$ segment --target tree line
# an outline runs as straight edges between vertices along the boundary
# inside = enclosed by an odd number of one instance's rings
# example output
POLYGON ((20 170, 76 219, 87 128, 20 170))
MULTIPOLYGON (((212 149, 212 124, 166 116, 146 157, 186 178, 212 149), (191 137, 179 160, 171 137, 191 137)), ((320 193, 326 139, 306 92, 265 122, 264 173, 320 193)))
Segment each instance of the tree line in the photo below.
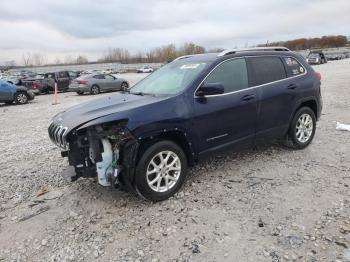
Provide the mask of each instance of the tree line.
MULTIPOLYGON (((27 52, 22 55, 22 65, 27 66, 60 65, 73 64, 102 63, 110 62, 127 63, 160 63, 172 61, 177 57, 185 55, 197 54, 215 52, 219 52, 225 49, 217 48, 208 49, 203 46, 190 42, 188 42, 180 46, 177 46, 173 44, 169 44, 154 48, 146 52, 138 52, 133 54, 128 50, 124 48, 110 48, 104 52, 97 62, 90 62, 86 56, 82 55, 75 57, 68 55, 63 58, 57 57, 56 58, 53 63, 48 63, 47 56, 39 53, 33 53, 27 52)), ((346 36, 340 35, 335 36, 324 36, 317 38, 303 38, 286 41, 266 42, 268 43, 256 45, 260 47, 267 46, 284 46, 292 50, 303 50, 317 48, 325 48, 342 47, 348 45, 349 43, 346 36)))
POLYGON ((210 52, 218 52, 224 50, 220 48, 208 49, 204 47, 191 42, 189 42, 177 47, 173 44, 170 44, 159 47, 154 48, 147 52, 139 52, 133 55, 126 49, 120 48, 109 48, 105 54, 97 62, 109 62, 132 63, 157 63, 168 62, 173 60, 177 57, 185 55, 198 54, 210 52))
POLYGON ((284 46, 290 49, 291 50, 302 50, 320 48, 332 48, 343 47, 348 44, 348 41, 346 36, 340 35, 336 35, 338 36, 323 36, 319 38, 303 38, 286 41, 280 41, 268 43, 258 46, 284 46))

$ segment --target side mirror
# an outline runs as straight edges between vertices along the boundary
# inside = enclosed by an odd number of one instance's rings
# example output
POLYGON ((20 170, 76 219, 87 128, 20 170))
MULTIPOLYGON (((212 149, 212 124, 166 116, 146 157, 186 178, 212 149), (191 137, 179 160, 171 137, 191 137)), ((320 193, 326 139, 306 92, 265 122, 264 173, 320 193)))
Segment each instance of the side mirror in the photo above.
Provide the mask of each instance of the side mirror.
POLYGON ((219 83, 204 83, 198 90, 197 89, 196 96, 203 97, 205 96, 222 94, 224 93, 224 88, 223 84, 219 83))

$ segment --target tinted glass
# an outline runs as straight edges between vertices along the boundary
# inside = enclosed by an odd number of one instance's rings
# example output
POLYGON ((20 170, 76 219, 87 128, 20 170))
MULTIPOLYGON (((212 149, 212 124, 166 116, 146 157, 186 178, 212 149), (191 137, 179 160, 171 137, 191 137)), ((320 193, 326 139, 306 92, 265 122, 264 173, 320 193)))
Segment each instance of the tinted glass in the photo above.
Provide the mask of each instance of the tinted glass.
POLYGON ((238 59, 234 59, 223 63, 214 69, 206 79, 203 83, 219 83, 223 84, 225 93, 237 91, 248 87, 248 79, 245 59, 240 58, 238 59))
POLYGON ((285 57, 283 58, 285 62, 288 75, 289 76, 294 76, 299 75, 305 73, 305 68, 295 59, 291 57, 285 57))
POLYGON ((110 80, 114 80, 114 77, 110 75, 105 75, 105 77, 104 75, 105 79, 110 80))
POLYGON ((97 79, 105 79, 104 75, 95 75, 94 78, 97 79))
POLYGON ((59 72, 58 77, 61 78, 69 77, 68 73, 66 72, 59 72))
POLYGON ((267 83, 277 81, 286 78, 286 74, 284 66, 281 59, 278 57, 271 56, 269 57, 250 57, 249 59, 252 71, 253 77, 254 75, 253 85, 261 85, 267 83))

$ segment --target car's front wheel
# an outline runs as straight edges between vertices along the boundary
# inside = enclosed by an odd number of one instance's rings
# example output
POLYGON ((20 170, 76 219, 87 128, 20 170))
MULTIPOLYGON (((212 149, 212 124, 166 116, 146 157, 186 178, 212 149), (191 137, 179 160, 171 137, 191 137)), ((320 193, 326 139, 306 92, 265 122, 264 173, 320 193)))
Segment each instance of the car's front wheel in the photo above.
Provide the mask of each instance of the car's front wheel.
POLYGON ((295 114, 292 120, 285 143, 288 146, 295 149, 302 149, 308 146, 312 141, 315 134, 316 126, 316 118, 314 113, 312 109, 308 107, 301 107, 295 114))
POLYGON ((28 99, 29 101, 27 94, 26 94, 23 92, 19 92, 15 94, 15 99, 14 99, 17 104, 24 104, 28 103, 28 99))
POLYGON ((139 194, 146 199, 153 201, 161 201, 167 199, 175 194, 181 187, 187 174, 187 160, 184 151, 176 144, 170 141, 164 140, 166 141, 161 141, 154 144, 144 151, 139 161, 136 169, 135 186, 136 189, 139 194))

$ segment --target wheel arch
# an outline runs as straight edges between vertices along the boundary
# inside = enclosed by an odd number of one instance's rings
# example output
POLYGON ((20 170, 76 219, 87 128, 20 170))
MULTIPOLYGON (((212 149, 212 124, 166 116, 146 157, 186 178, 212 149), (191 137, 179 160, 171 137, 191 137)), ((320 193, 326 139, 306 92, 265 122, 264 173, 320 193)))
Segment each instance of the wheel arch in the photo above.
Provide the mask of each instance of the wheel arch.
POLYGON ((195 161, 195 154, 193 148, 192 142, 188 139, 187 133, 177 128, 170 130, 163 130, 141 138, 139 138, 140 146, 138 153, 137 161, 139 160, 143 152, 152 145, 157 142, 163 140, 168 140, 173 142, 180 146, 184 152, 186 156, 187 160, 189 166, 193 166, 195 161))
POLYGON ((301 100, 297 103, 293 111, 293 113, 290 119, 290 121, 291 121, 297 111, 302 107, 309 107, 314 112, 316 119, 319 119, 319 106, 316 99, 313 97, 309 97, 301 100))

